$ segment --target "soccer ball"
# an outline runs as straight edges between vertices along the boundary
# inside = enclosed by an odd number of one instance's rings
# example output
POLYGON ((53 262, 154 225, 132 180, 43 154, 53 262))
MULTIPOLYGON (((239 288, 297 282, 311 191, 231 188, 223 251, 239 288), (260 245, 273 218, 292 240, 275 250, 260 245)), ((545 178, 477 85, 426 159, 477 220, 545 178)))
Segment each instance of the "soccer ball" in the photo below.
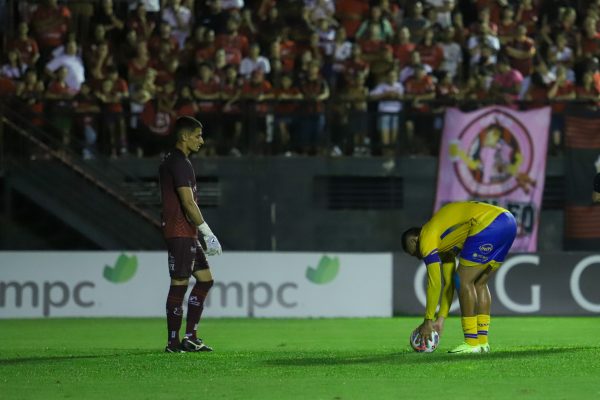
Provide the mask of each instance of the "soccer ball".
POLYGON ((417 352, 423 352, 430 353, 436 350, 438 346, 439 342, 439 334, 435 331, 432 332, 432 336, 433 340, 426 340, 424 344, 421 344, 421 336, 416 330, 411 333, 410 340, 410 344, 413 349, 417 352))

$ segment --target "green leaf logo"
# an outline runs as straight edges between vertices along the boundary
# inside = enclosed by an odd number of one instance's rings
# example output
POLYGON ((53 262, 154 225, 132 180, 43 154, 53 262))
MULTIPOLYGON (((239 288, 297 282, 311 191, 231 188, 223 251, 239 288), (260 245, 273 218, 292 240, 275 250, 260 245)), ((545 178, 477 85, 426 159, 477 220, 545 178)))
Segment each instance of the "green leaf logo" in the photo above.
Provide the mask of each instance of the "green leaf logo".
POLYGON ((137 269, 138 263, 137 257, 135 256, 128 257, 127 255, 121 254, 113 267, 106 265, 104 268, 103 274, 104 278, 110 282, 115 283, 122 283, 126 282, 132 278, 135 274, 137 269))
POLYGON ((306 271, 306 278, 311 282, 317 284, 325 284, 333 281, 336 277, 339 271, 339 258, 337 257, 331 258, 327 256, 322 256, 317 267, 313 268, 309 266, 306 271))

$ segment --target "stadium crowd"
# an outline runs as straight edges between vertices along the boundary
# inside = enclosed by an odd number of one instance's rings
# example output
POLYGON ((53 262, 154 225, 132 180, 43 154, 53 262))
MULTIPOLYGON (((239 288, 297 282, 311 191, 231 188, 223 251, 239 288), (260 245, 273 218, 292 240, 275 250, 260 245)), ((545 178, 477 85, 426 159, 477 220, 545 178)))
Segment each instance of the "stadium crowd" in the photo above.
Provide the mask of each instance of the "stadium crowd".
POLYGON ((167 147, 169 129, 177 115, 196 115, 204 124, 208 155, 278 154, 436 154, 445 106, 455 105, 468 110, 490 103, 525 109, 550 104, 553 110, 551 129, 551 152, 560 152, 564 122, 563 112, 571 104, 594 108, 600 101, 600 1, 552 0, 374 0, 189 0, 69 1, 45 0, 9 2, 13 22, 5 36, 0 78, 0 94, 6 107, 17 107, 33 124, 50 130, 64 145, 73 147, 89 159, 100 153, 114 157, 156 155, 167 147))

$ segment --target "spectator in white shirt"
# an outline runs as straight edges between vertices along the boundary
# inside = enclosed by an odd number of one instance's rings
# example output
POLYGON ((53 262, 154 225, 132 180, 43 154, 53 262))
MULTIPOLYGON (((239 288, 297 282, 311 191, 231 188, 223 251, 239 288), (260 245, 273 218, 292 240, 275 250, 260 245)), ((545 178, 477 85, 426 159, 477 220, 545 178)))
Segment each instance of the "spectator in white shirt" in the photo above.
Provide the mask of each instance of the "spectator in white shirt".
POLYGON ((179 44, 179 49, 184 48, 185 42, 191 31, 192 15, 191 11, 186 7, 181 5, 181 0, 170 0, 169 5, 162 11, 162 20, 172 27, 172 34, 177 40, 179 44))
POLYGON ((269 60, 265 57, 260 55, 260 46, 255 43, 250 46, 249 54, 248 57, 243 58, 241 62, 239 71, 242 76, 247 79, 249 78, 253 71, 257 70, 261 70, 265 74, 269 74, 271 69, 269 60))
POLYGON ((443 48, 444 57, 440 69, 447 72, 453 79, 460 73, 460 69, 463 61, 463 56, 461 46, 454 41, 455 31, 454 27, 451 26, 444 31, 444 41, 439 45, 443 48))
POLYGON ((404 93, 404 89, 398 78, 398 72, 394 69, 389 71, 385 81, 377 85, 370 93, 370 100, 379 101, 378 106, 378 128, 384 153, 397 143, 400 123, 400 114, 402 110, 402 98, 404 93))
POLYGON ((77 55, 77 43, 73 40, 71 40, 66 44, 64 53, 55 56, 45 67, 50 76, 63 65, 67 70, 67 76, 65 80, 66 83, 69 88, 74 90, 79 91, 81 84, 85 79, 85 70, 83 62, 80 56, 77 55))

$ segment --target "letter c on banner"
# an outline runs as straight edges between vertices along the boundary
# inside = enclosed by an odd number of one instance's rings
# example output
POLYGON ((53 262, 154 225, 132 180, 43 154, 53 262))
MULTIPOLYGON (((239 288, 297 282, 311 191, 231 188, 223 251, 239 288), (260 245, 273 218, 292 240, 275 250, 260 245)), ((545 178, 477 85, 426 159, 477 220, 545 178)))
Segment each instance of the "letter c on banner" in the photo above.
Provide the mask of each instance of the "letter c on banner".
POLYGON ((498 270, 495 282, 496 293, 501 303, 506 307, 512 311, 522 313, 536 312, 540 310, 541 301, 540 299, 541 285, 531 285, 531 304, 523 304, 517 303, 510 299, 506 292, 505 285, 505 278, 508 272, 517 264, 532 264, 539 265, 539 256, 535 255, 519 255, 511 258, 502 265, 498 270))
MULTIPOLYGON (((424 262, 421 262, 415 274, 414 283, 414 287, 417 298, 422 305, 426 307, 426 292, 423 285, 423 280, 425 279, 426 271, 426 267, 424 262)), ((452 312, 456 311, 459 307, 458 297, 452 303, 449 311, 452 312)), ((439 304, 435 311, 437 312, 439 309, 439 304)))
POLYGON ((570 283, 570 287, 571 293, 575 301, 584 309, 588 311, 596 313, 600 313, 600 304, 596 304, 589 301, 584 297, 581 291, 579 283, 580 283, 580 278, 585 269, 591 265, 595 263, 600 263, 600 255, 593 255, 595 256, 590 256, 583 259, 577 264, 571 274, 570 283))

